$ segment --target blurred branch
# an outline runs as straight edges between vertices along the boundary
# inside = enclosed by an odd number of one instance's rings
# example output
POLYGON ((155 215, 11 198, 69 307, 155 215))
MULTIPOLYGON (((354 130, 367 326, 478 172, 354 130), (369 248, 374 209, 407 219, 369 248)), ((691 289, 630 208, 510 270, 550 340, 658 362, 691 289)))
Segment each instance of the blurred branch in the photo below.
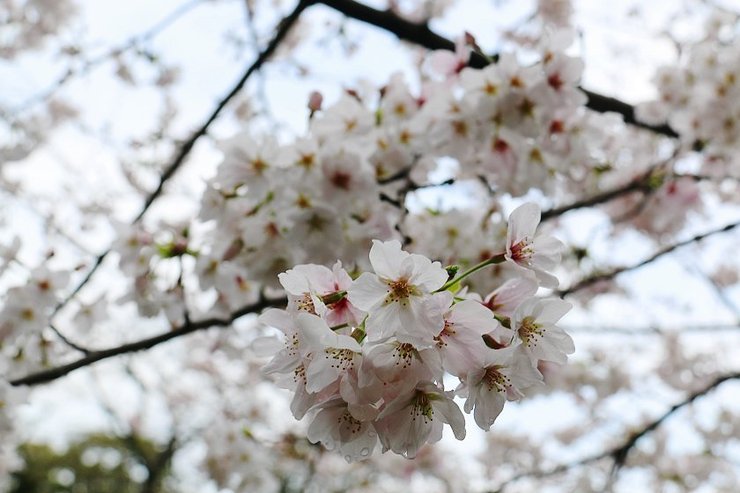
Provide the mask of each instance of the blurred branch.
MULTIPOLYGON (((431 50, 442 50, 455 51, 455 46, 454 42, 435 33, 425 24, 420 24, 407 20, 388 10, 384 11, 378 10, 353 0, 314 0, 314 3, 325 5, 349 17, 372 25, 394 34, 400 39, 419 45, 431 50)), ((651 125, 638 121, 635 116, 635 108, 620 100, 582 89, 588 98, 587 107, 597 112, 613 112, 621 114, 626 123, 663 135, 674 138, 680 135, 668 125, 651 125)), ((490 62, 488 58, 476 52, 472 52, 469 63, 470 67, 481 68, 488 66, 490 62)))
POLYGON ((132 353, 151 348, 167 341, 198 331, 214 327, 228 327, 236 320, 248 314, 257 313, 266 308, 283 305, 288 301, 284 298, 269 299, 263 298, 257 302, 243 307, 233 312, 227 318, 212 318, 184 324, 178 328, 144 339, 124 344, 113 348, 98 350, 91 350, 83 357, 66 364, 44 370, 19 378, 9 381, 14 386, 27 386, 50 382, 68 374, 77 369, 85 367, 102 360, 108 359, 123 354, 132 353))
POLYGON ((595 206, 632 193, 638 192, 647 193, 652 190, 648 182, 652 172, 652 168, 648 173, 644 174, 622 186, 609 190, 585 199, 579 200, 567 205, 543 211, 541 217, 542 221, 553 219, 573 210, 595 206))
POLYGON ((715 296, 735 318, 740 324, 740 309, 727 294, 721 286, 695 262, 686 262, 681 264, 687 271, 701 278, 712 290, 715 296))
POLYGON ((653 255, 634 265, 621 267, 616 268, 604 273, 594 275, 583 279, 565 290, 559 290, 554 292, 555 296, 564 297, 574 292, 600 282, 610 280, 622 273, 638 269, 679 248, 702 240, 711 236, 729 231, 740 226, 740 221, 726 225, 719 229, 707 232, 663 248, 659 250, 653 255))
MULTIPOLYGON (((272 55, 287 35, 291 27, 295 24, 303 10, 310 4, 308 0, 300 0, 292 12, 282 19, 277 27, 275 35, 264 50, 260 52, 255 61, 249 66, 236 84, 225 97, 221 99, 204 123, 182 144, 170 163, 161 174, 159 185, 146 197, 143 207, 133 221, 134 225, 140 221, 153 203, 162 193, 165 185, 180 167, 192 150, 197 141, 206 134, 211 125, 221 113, 226 106, 242 89, 251 75, 260 68, 272 55)), ((111 252, 110 248, 95 258, 91 268, 70 294, 57 305, 52 313, 52 317, 57 313, 88 283, 103 261, 111 252)))
MULTIPOLYGON (((173 455, 176 451, 177 442, 174 432, 164 448, 159 450, 155 448, 150 450, 145 446, 134 426, 126 423, 125 419, 120 415, 107 397, 104 388, 101 384, 97 374, 93 371, 93 389, 96 393, 100 404, 103 410, 109 417, 115 427, 119 428, 118 437, 128 450, 147 471, 147 478, 142 484, 141 493, 156 493, 173 455)), ((127 373, 142 390, 147 391, 142 382, 127 368, 127 373)))
POLYGON ((600 193, 588 198, 579 200, 569 204, 543 211, 540 219, 544 221, 558 217, 570 211, 602 204, 623 196, 638 192, 643 194, 642 200, 632 213, 615 221, 626 220, 640 213, 645 206, 649 195, 669 180, 688 179, 696 181, 715 181, 720 182, 725 179, 733 179, 729 177, 714 177, 706 175, 675 173, 666 173, 665 170, 678 156, 681 149, 677 148, 669 157, 657 163, 652 164, 646 171, 636 177, 631 181, 621 186, 600 193))
POLYGON ((631 434, 624 444, 611 450, 608 455, 614 459, 614 464, 612 472, 613 476, 625 464, 628 454, 635 446, 639 440, 656 429, 673 414, 680 409, 692 403, 697 399, 705 395, 726 381, 734 379, 740 379, 740 372, 736 372, 717 377, 710 384, 703 388, 692 393, 682 401, 672 406, 669 410, 659 417, 646 425, 638 431, 631 434))
POLYGON ((546 470, 537 470, 520 473, 507 480, 499 486, 495 493, 503 493, 507 486, 519 480, 529 478, 543 478, 557 475, 578 467, 610 458, 614 461, 611 474, 612 478, 625 463, 630 452, 643 437, 654 431, 666 421, 669 417, 682 408, 692 403, 699 398, 704 396, 726 381, 740 379, 740 372, 735 372, 716 377, 710 384, 690 394, 683 400, 673 405, 668 411, 631 434, 622 444, 597 454, 593 455, 546 470))
POLYGON ((165 184, 179 168, 192 149, 197 140, 207 133, 210 126, 217 118, 226 106, 242 89, 251 75, 256 71, 271 57, 298 19, 303 10, 309 5, 309 0, 300 0, 292 12, 280 21, 275 34, 264 50, 260 52, 256 60, 249 66, 235 86, 231 90, 217 105, 208 118, 182 145, 170 164, 161 175, 159 184, 156 188, 147 198, 141 211, 133 222, 138 222, 144 215, 152 204, 161 194, 165 184))

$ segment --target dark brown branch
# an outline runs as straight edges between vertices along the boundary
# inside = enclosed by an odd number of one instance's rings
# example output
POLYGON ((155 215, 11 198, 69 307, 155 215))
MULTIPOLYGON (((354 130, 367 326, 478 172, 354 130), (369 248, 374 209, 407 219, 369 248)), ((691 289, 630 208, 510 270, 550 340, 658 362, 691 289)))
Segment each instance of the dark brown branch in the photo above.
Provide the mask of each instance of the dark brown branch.
POLYGON ((608 202, 617 198, 634 193, 640 192, 646 197, 657 189, 658 184, 663 184, 669 180, 690 179, 697 182, 706 181, 720 182, 724 180, 737 180, 737 178, 729 176, 719 176, 715 177, 707 175, 702 175, 678 173, 671 173, 664 176, 660 174, 654 175, 655 171, 667 164, 667 161, 653 166, 646 172, 629 182, 621 186, 566 205, 550 209, 542 212, 541 219, 543 221, 553 219, 573 210, 590 207, 608 202), (653 178, 657 179, 657 182, 653 182, 653 178))
POLYGON ((604 203, 628 194, 637 192, 648 193, 651 189, 645 175, 629 182, 623 186, 609 190, 585 199, 579 200, 567 205, 543 211, 541 217, 541 221, 546 221, 560 216, 570 211, 583 208, 590 207, 604 203))
POLYGON ((251 313, 257 313, 268 307, 283 306, 287 301, 284 297, 275 299, 263 299, 253 304, 240 308, 225 318, 211 318, 182 325, 181 327, 144 339, 107 349, 90 351, 83 357, 69 363, 60 366, 47 369, 10 381, 11 385, 18 386, 27 386, 50 382, 68 374, 75 370, 91 365, 96 362, 120 355, 148 349, 173 339, 198 331, 214 327, 229 327, 236 319, 251 313))
MULTIPOLYGON (((286 36, 291 28, 297 21, 300 15, 311 2, 307 0, 300 0, 295 9, 279 23, 275 35, 264 50, 260 52, 256 60, 249 66, 236 84, 225 97, 221 99, 204 123, 182 144, 170 163, 162 173, 159 184, 146 198, 143 206, 139 213, 133 221, 134 224, 140 221, 153 203, 162 193, 165 185, 180 167, 192 150, 197 141, 206 134, 211 125, 218 117, 227 105, 242 89, 251 75, 260 68, 272 55, 286 36)), ((71 293, 58 304, 53 312, 52 317, 72 299, 86 285, 105 259, 110 254, 111 248, 96 257, 91 268, 82 280, 76 286, 71 293)))
POLYGON ((682 408, 692 403, 699 398, 707 394, 726 381, 740 379, 740 372, 735 372, 717 377, 708 385, 690 394, 683 400, 675 404, 662 415, 648 423, 637 431, 629 435, 625 442, 620 445, 597 454, 575 461, 560 465, 550 469, 530 471, 518 474, 504 482, 495 492, 502 493, 508 485, 521 479, 530 478, 541 478, 548 477, 563 473, 575 468, 610 458, 615 462, 613 472, 623 466, 630 452, 636 445, 638 441, 661 426, 669 417, 682 408))
MULTIPOLYGON (((369 24, 389 32, 401 39, 432 50, 455 50, 454 42, 431 31, 426 24, 419 24, 405 19, 390 11, 383 11, 375 9, 353 0, 315 0, 315 3, 325 5, 349 17, 369 24)), ((667 125, 650 125, 636 120, 634 107, 620 100, 595 93, 587 90, 583 90, 588 98, 587 107, 597 112, 613 112, 621 114, 626 123, 651 131, 657 134, 675 138, 679 135, 667 125)), ((486 57, 473 51, 469 63, 470 67, 483 68, 490 63, 486 57)))
POLYGON ((726 225, 719 229, 707 232, 663 248, 659 250, 653 255, 634 265, 615 268, 610 271, 585 278, 565 290, 556 291, 555 295, 563 297, 599 282, 611 280, 621 273, 638 269, 679 248, 697 242, 714 235, 727 232, 740 226, 740 221, 726 225))

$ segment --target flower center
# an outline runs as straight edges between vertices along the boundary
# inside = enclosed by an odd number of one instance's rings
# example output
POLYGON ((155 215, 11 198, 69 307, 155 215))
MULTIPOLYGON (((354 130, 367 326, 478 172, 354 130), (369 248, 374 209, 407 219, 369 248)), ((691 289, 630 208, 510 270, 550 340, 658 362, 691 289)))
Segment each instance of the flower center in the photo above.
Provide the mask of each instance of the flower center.
POLYGON ((439 335, 434 338, 438 348, 441 348, 447 346, 446 338, 453 337, 456 333, 454 326, 454 324, 445 319, 443 328, 439 335))
POLYGON ((434 412, 427 394, 423 392, 417 392, 416 396, 412 405, 411 416, 412 421, 415 421, 417 417, 423 418, 426 423, 428 423, 433 420, 434 412))
POLYGON ((414 347, 409 343, 397 343, 395 348, 394 353, 396 360, 395 365, 400 365, 404 369, 405 369, 411 366, 412 362, 416 355, 416 351, 414 347))
POLYGON ((385 303, 388 304, 395 302, 399 302, 406 307, 408 299, 411 295, 415 295, 419 294, 416 286, 409 284, 408 279, 402 278, 394 281, 386 281, 388 288, 388 292, 385 299, 385 303))
POLYGON ((325 359, 333 359, 330 366, 334 369, 341 370, 345 370, 352 367, 354 362, 354 353, 351 349, 329 348, 325 348, 325 359))
POLYGON ((511 256, 512 260, 518 263, 528 263, 529 259, 534 253, 531 240, 527 236, 523 239, 515 244, 511 246, 511 256))
POLYGON ((299 311, 305 311, 312 314, 316 315, 314 303, 310 293, 306 292, 308 293, 304 293, 302 297, 296 301, 296 305, 299 311))
POLYGON ((544 335, 545 331, 541 324, 537 324, 533 317, 525 317, 522 321, 518 330, 518 334, 520 338, 527 347, 536 346, 538 342, 544 335))
POLYGON ((482 381, 487 386, 489 391, 505 392, 507 387, 511 386, 510 380, 508 377, 501 373, 502 366, 498 365, 494 365, 486 368, 486 372, 483 377, 482 381))

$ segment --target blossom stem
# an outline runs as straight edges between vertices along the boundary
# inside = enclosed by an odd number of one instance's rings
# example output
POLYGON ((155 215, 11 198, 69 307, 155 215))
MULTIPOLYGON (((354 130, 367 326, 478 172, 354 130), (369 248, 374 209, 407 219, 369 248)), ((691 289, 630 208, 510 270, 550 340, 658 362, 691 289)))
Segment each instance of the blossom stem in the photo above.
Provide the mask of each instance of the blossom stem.
POLYGON ((487 259, 477 264, 466 270, 453 279, 449 280, 441 287, 434 292, 442 292, 476 272, 488 266, 502 263, 506 260, 504 252, 500 254, 494 255, 487 259))
POLYGON ((511 319, 508 317, 494 313, 494 316, 497 321, 499 321, 499 323, 506 328, 511 328, 511 319))
POLYGON ((362 343, 366 336, 366 332, 363 327, 357 327, 352 331, 351 336, 353 338, 360 344, 362 343))
POLYGON ((336 291, 338 292, 331 293, 322 297, 322 302, 328 305, 339 302, 347 295, 347 291, 336 291))

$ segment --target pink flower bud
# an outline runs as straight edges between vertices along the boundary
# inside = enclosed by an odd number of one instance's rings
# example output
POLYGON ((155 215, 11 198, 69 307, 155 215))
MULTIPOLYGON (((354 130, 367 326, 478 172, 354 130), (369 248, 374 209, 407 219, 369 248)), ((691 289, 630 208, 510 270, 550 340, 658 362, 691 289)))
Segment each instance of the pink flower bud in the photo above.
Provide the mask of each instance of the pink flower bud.
POLYGON ((321 110, 322 102, 323 102, 323 98, 322 94, 317 91, 312 91, 309 96, 308 107, 311 113, 321 110))

